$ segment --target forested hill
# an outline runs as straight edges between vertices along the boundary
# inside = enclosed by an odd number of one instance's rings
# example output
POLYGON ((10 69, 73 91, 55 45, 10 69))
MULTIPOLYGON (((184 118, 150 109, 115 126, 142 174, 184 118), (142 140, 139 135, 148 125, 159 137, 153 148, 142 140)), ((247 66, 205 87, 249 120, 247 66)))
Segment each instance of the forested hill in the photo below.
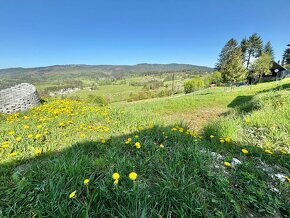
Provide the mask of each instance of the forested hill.
POLYGON ((12 76, 31 75, 38 75, 47 76, 51 75, 52 76, 58 74, 66 74, 71 75, 73 74, 78 75, 83 74, 87 75, 89 74, 96 75, 96 74, 105 76, 106 75, 111 76, 115 76, 134 73, 141 74, 139 73, 153 72, 176 71, 189 70, 193 70, 199 73, 207 72, 211 72, 212 68, 187 64, 177 64, 148 64, 126 65, 58 65, 45 67, 29 68, 14 68, 0 69, 0 75, 12 76))

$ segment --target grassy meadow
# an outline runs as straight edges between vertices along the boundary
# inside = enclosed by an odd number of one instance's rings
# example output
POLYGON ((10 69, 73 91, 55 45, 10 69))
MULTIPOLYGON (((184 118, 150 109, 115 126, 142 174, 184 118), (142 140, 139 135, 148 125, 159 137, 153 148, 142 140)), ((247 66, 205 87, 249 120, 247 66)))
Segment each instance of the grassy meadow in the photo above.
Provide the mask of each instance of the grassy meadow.
MULTIPOLYGON (((49 98, 40 105, 25 112, 8 115, 0 115, 0 183, 0 217, 147 217, 290 217, 290 211, 290 122, 290 78, 281 81, 233 88, 218 87, 199 91, 187 95, 181 94, 170 97, 158 98, 135 102, 119 101, 123 97, 117 96, 118 92, 128 94, 131 90, 120 85, 120 90, 110 93, 117 102, 104 107, 85 101, 49 98)), ((102 86, 105 92, 119 86, 115 85, 108 87, 102 86)))

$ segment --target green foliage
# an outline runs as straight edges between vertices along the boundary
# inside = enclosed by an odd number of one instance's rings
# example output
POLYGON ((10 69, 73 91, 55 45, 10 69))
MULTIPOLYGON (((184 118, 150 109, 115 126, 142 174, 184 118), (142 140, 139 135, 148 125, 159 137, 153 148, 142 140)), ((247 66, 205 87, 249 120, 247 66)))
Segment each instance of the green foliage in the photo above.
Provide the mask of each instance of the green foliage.
POLYGON ((222 76, 220 72, 218 71, 214 71, 211 76, 211 81, 214 83, 218 85, 220 85, 222 81, 222 76))
POLYGON ((134 86, 142 86, 147 89, 154 90, 159 89, 159 88, 164 86, 164 85, 163 81, 162 81, 155 79, 151 79, 149 80, 137 81, 133 81, 129 83, 129 85, 134 86))
POLYGON ((290 63, 290 48, 289 48, 285 49, 285 50, 282 57, 283 58, 282 61, 282 65, 289 65, 290 63))
POLYGON ((200 77, 197 77, 190 80, 191 81, 186 81, 184 84, 184 89, 185 93, 190 93, 198 90, 204 88, 202 87, 206 87, 205 86, 204 78, 200 77))
POLYGON ((263 52, 264 53, 266 53, 270 55, 272 62, 274 59, 274 50, 273 49, 270 41, 268 41, 264 47, 263 52))
POLYGON ((105 97, 101 96, 98 96, 90 94, 89 96, 88 94, 87 100, 88 102, 96 104, 100 106, 108 106, 109 102, 108 101, 105 97))
POLYGON ((236 40, 232 38, 226 44, 223 48, 219 56, 219 61, 218 61, 216 69, 221 73, 222 78, 224 82, 235 82, 242 81, 245 77, 246 71, 243 65, 242 54, 241 48, 238 47, 238 44, 236 40))
POLYGON ((236 40, 232 38, 226 43, 226 44, 221 51, 219 55, 218 63, 217 63, 215 68, 220 71, 220 70, 224 69, 226 64, 230 58, 234 50, 237 48, 238 44, 236 40))
POLYGON ((252 71, 251 76, 256 77, 262 78, 260 77, 264 74, 266 75, 270 73, 270 69, 272 62, 271 55, 267 53, 263 53, 259 58, 255 60, 255 62, 251 65, 251 69, 252 71))
POLYGON ((263 47, 263 42, 261 37, 256 33, 254 33, 247 39, 248 38, 244 38, 241 42, 241 48, 244 59, 244 61, 246 62, 246 66, 248 70, 250 66, 250 60, 253 58, 259 57, 262 53, 263 47))
POLYGON ((228 60, 227 59, 220 70, 224 82, 231 82, 229 83, 242 81, 245 79, 247 71, 246 70, 243 64, 241 49, 239 48, 235 48, 232 52, 228 60))
POLYGON ((132 92, 127 100, 129 102, 143 100, 153 98, 155 96, 154 92, 152 92, 147 89, 142 89, 144 90, 137 92, 139 93, 133 94, 132 92))

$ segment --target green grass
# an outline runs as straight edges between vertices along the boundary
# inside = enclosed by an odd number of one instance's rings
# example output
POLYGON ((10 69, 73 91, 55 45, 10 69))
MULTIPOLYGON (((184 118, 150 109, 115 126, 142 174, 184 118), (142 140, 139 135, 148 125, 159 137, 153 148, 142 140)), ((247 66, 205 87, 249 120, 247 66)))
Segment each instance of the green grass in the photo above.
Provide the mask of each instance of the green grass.
POLYGON ((142 90, 142 86, 131 86, 127 84, 122 84, 118 85, 108 85, 98 86, 97 90, 91 90, 93 91, 85 90, 81 90, 67 95, 68 97, 75 96, 79 97, 84 100, 90 95, 92 95, 101 96, 106 98, 110 101, 108 102, 113 102, 126 101, 131 93, 137 93, 142 90))
POLYGON ((278 83, 274 82, 261 84, 250 87, 241 87, 225 91, 223 87, 205 90, 192 94, 130 103, 120 102, 112 104, 108 107, 100 107, 84 102, 49 99, 47 103, 24 113, 8 116, 0 116, 0 143, 2 144, 0 166, 0 217, 160 217, 289 217, 289 185, 287 181, 281 182, 273 175, 279 173, 290 177, 289 132, 289 117, 290 111, 289 86, 290 80, 286 79, 278 83), (232 158, 238 158, 243 164, 234 167, 224 167, 224 161, 231 162, 232 158), (208 123, 196 132, 191 124, 202 120, 208 123), (115 171, 122 175, 117 186, 113 184, 112 175, 115 171), (127 175, 133 171, 138 174, 137 180, 132 182, 127 175), (206 115, 213 110, 221 111, 214 118, 206 115), (76 197, 70 200, 69 193, 76 191, 76 197), (142 145, 138 150, 133 144, 138 141, 142 145), (244 147, 250 152, 246 155, 240 151, 244 147), (83 182, 87 178, 91 181, 86 187, 83 182), (219 138, 228 138, 227 142, 221 143, 219 138), (273 154, 266 153, 264 149, 271 149, 273 154), (124 142, 129 138, 133 139, 128 145, 124 142), (2 146, 4 141, 8 141, 8 146, 2 146), (20 141, 15 141, 18 136, 22 137, 20 141), (15 150, 16 156, 10 156, 15 150), (34 137, 38 134, 42 135, 38 138, 34 137), (27 138, 30 133, 33 138, 27 138))

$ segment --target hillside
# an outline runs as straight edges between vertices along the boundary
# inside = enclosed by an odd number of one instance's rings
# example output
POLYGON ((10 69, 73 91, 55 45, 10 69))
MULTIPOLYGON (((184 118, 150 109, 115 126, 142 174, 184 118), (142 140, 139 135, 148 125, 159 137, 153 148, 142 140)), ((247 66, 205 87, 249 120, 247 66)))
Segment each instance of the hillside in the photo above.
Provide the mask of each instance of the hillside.
POLYGON ((290 159, 289 136, 290 132, 289 119, 290 100, 289 96, 290 78, 285 80, 228 89, 219 87, 187 95, 129 103, 119 102, 106 107, 99 107, 93 103, 64 99, 48 99, 45 103, 26 112, 0 116, 0 175, 1 191, 0 214, 4 217, 280 217, 289 217, 290 159))
POLYGON ((72 84, 79 83, 84 80, 92 83, 103 79, 112 80, 122 79, 124 78, 141 76, 150 74, 151 75, 155 75, 164 74, 164 78, 169 73, 176 72, 183 73, 184 70, 192 75, 198 74, 202 74, 206 72, 211 72, 213 68, 186 64, 139 64, 135 65, 58 65, 45 67, 29 68, 16 68, 0 69, 0 89, 7 88, 23 82, 31 83, 35 85, 50 83, 53 87, 57 84, 61 84, 70 86, 72 84))
POLYGON ((187 64, 149 64, 143 63, 145 64, 129 65, 58 65, 45 67, 27 68, 14 68, 0 69, 0 75, 3 76, 11 76, 9 77, 25 75, 27 76, 32 75, 48 75, 46 76, 58 74, 76 75, 80 75, 84 73, 88 74, 95 74, 106 75, 117 76, 121 74, 132 73, 137 73, 156 72, 175 71, 190 70, 194 70, 198 72, 211 72, 212 68, 187 64))

